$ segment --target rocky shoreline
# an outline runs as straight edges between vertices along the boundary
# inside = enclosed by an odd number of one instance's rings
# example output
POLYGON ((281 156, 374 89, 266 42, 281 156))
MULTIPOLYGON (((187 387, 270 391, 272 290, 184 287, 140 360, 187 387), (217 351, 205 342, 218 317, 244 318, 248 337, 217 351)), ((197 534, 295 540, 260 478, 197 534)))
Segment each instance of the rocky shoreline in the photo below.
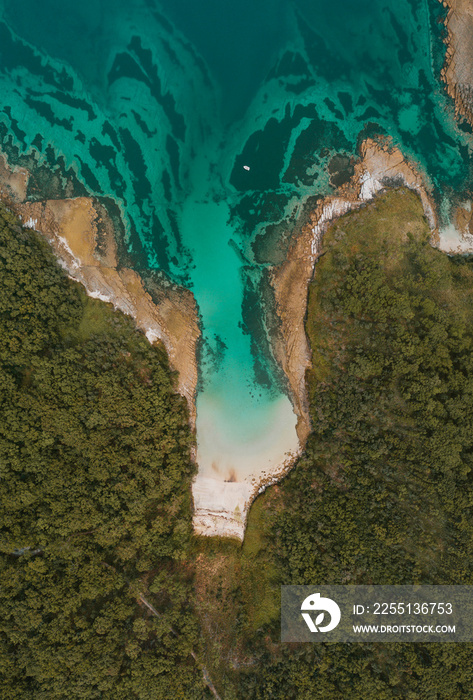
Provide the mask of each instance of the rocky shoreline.
POLYGON ((391 186, 404 186, 417 192, 422 202, 423 208, 434 238, 437 233, 437 219, 434 206, 423 178, 413 165, 407 162, 399 149, 393 146, 389 138, 376 141, 370 138, 363 142, 360 149, 361 158, 355 165, 355 171, 350 181, 339 189, 337 195, 325 197, 311 214, 310 221, 292 243, 286 261, 272 270, 270 279, 274 291, 280 326, 279 336, 274 344, 275 356, 288 377, 294 409, 298 418, 298 434, 301 452, 310 431, 310 421, 305 376, 311 362, 311 355, 305 331, 305 322, 309 284, 314 274, 317 259, 321 253, 321 244, 324 232, 333 220, 361 206, 373 198, 377 192, 391 186))
POLYGON ((310 216, 310 221, 293 240, 285 262, 271 269, 270 282, 274 292, 277 313, 280 323, 279 332, 273 340, 274 355, 287 376, 294 410, 298 418, 297 431, 299 443, 299 452, 288 456, 285 462, 258 482, 253 479, 252 483, 220 483, 211 479, 196 480, 193 491, 196 508, 194 525, 199 534, 227 536, 243 539, 248 511, 256 496, 288 473, 303 450, 311 428, 305 376, 311 362, 311 354, 305 330, 309 282, 313 279, 317 260, 321 253, 323 235, 332 221, 345 214, 361 207, 379 192, 390 187, 406 187, 419 194, 432 234, 432 242, 436 244, 438 237, 438 224, 435 209, 425 180, 413 164, 407 162, 399 149, 393 146, 390 139, 385 138, 377 140, 368 139, 361 144, 360 157, 354 168, 354 174, 349 182, 338 190, 338 194, 323 198, 310 216))
POLYGON ((146 288, 142 278, 136 271, 119 265, 113 224, 104 206, 94 198, 88 197, 26 201, 30 173, 24 168, 10 167, 5 156, 0 153, 0 199, 21 218, 23 225, 34 229, 42 234, 50 243, 61 265, 67 272, 70 278, 81 283, 89 295, 110 303, 124 313, 133 317, 137 325, 146 335, 150 342, 159 341, 163 343, 169 356, 171 366, 178 374, 177 391, 187 399, 191 426, 194 430, 196 420, 195 397, 198 377, 197 372, 196 349, 200 334, 199 320, 195 301, 191 292, 170 283, 164 285, 154 281, 151 295, 146 288))
POLYGON ((473 125, 473 6, 470 0, 439 0, 448 11, 445 21, 445 26, 447 30, 447 36, 445 42, 447 46, 445 61, 441 76, 446 85, 447 93, 454 99, 456 115, 460 114, 467 119, 469 123, 473 125))
MULTIPOLYGON (((419 194, 432 231, 438 230, 435 211, 423 177, 387 139, 368 139, 361 145, 359 161, 355 164, 353 177, 333 195, 322 199, 292 243, 286 261, 270 270, 270 282, 274 292, 280 327, 273 341, 275 357, 287 376, 294 410, 298 418, 297 431, 299 446, 297 453, 288 454, 278 469, 262 473, 262 478, 239 483, 219 482, 212 479, 197 479, 193 486, 195 531, 200 534, 226 536, 243 539, 248 511, 254 498, 268 486, 280 480, 292 467, 303 450, 311 428, 305 378, 311 362, 311 354, 305 332, 308 286, 313 276, 324 232, 331 221, 370 200, 381 190, 390 186, 406 186, 419 194)), ((24 225, 41 232, 51 245, 61 264, 71 278, 82 283, 90 296, 104 300, 132 317, 151 342, 159 339, 166 347, 171 365, 178 373, 177 389, 188 401, 191 427, 195 428, 196 413, 195 400, 198 374, 196 353, 200 332, 197 309, 192 292, 154 279, 145 281, 135 270, 119 266, 113 224, 104 206, 96 199, 85 197, 27 202, 28 170, 9 166, 5 157, 0 153, 0 199, 22 219, 24 225)))

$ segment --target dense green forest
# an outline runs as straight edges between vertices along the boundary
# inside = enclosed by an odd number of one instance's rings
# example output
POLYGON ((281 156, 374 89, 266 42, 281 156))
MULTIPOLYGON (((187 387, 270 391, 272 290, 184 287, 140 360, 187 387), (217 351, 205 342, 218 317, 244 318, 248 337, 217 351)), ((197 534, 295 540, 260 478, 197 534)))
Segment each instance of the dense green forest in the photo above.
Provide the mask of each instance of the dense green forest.
POLYGON ((417 196, 401 188, 378 197, 371 204, 338 220, 328 231, 310 290, 307 329, 313 353, 313 368, 308 377, 313 428, 304 456, 280 485, 270 488, 253 506, 243 550, 227 556, 227 573, 237 569, 232 592, 237 611, 233 623, 234 646, 228 646, 226 663, 214 662, 215 673, 225 690, 224 697, 289 700, 467 700, 473 697, 473 652, 471 644, 348 644, 280 645, 278 600, 280 584, 473 584, 472 452, 473 430, 473 268, 467 258, 450 258, 429 245, 429 229, 417 196))
POLYGON ((4 209, 0 213, 0 441, 1 563, 0 694, 3 699, 52 698, 206 698, 201 669, 191 655, 198 637, 189 571, 185 563, 191 534, 190 482, 195 469, 190 459, 191 438, 184 399, 175 393, 175 380, 162 347, 151 346, 130 320, 101 302, 87 297, 79 285, 71 282, 55 262, 47 244, 34 232, 22 228, 4 209))
POLYGON ((280 584, 367 583, 473 584, 472 454, 473 430, 473 270, 469 258, 450 258, 432 247, 419 199, 411 192, 400 188, 377 197, 371 204, 336 221, 327 232, 309 296, 307 329, 314 364, 308 378, 313 429, 303 456, 283 482, 268 489, 252 506, 244 543, 191 536, 190 482, 193 474, 186 410, 161 346, 150 346, 129 319, 85 295, 81 288, 67 279, 42 240, 3 211, 0 220, 0 339, 1 593, 0 662, 2 698, 185 698, 212 698, 201 677, 204 665, 222 700, 468 700, 473 697, 473 650, 470 644, 280 644, 279 637, 280 584))

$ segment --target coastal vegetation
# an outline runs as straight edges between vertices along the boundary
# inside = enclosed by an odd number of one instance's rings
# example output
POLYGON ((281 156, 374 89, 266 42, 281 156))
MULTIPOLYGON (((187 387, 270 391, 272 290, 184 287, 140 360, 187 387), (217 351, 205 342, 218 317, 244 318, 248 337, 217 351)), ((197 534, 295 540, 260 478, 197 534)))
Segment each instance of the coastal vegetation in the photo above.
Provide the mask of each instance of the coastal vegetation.
POLYGON ((129 319, 102 302, 86 296, 81 286, 68 280, 40 235, 21 227, 12 215, 0 210, 0 446, 1 560, 0 695, 7 700, 33 698, 206 698, 201 670, 191 653, 197 648, 198 631, 189 573, 185 563, 191 535, 190 484, 195 468, 190 458, 191 438, 184 399, 175 392, 175 375, 170 371, 163 347, 150 344, 129 319))
POLYGON ((222 700, 395 700, 468 700, 473 682, 470 644, 280 644, 279 589, 282 584, 473 584, 472 454, 473 429, 473 268, 468 257, 449 257, 432 247, 421 204, 414 192, 401 188, 379 195, 370 204, 335 221, 327 231, 309 295, 306 329, 312 349, 312 368, 307 377, 313 430, 303 456, 285 479, 262 494, 252 506, 244 542, 192 536, 190 482, 194 473, 186 411, 162 347, 149 345, 130 320, 99 301, 91 299, 58 268, 44 242, 2 211, 0 226, 0 338, 1 400, 0 441, 2 534, 0 654, 3 698, 212 698, 201 677, 204 665, 222 700))
MULTIPOLYGON (((217 670, 227 697, 270 699, 390 700, 396 698, 468 699, 472 687, 471 644, 352 644, 280 645, 278 592, 280 584, 473 584, 472 465, 473 367, 473 271, 469 258, 450 258, 429 245, 430 232, 418 197, 407 189, 397 189, 379 196, 370 204, 337 220, 328 230, 310 289, 306 327, 313 355, 308 381, 313 429, 303 456, 282 483, 268 490, 252 507, 246 540, 236 557, 243 572, 253 565, 253 589, 246 588, 234 618, 235 642, 224 667, 221 659, 217 670), (257 540, 257 552, 249 552, 257 540), (252 630, 249 621, 259 621, 252 630)), ((236 565, 227 555, 228 569, 236 565)), ((212 615, 218 620, 218 603, 212 615)))

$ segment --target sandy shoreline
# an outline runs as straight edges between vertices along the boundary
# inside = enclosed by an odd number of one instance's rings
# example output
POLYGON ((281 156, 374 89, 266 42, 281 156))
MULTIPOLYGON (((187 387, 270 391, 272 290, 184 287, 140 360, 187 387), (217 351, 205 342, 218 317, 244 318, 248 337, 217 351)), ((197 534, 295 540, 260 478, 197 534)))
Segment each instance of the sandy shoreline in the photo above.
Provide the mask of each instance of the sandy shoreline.
POLYGON ((447 32, 446 44, 447 48, 444 66, 441 73, 442 80, 446 83, 447 94, 454 100, 456 113, 463 115, 473 126, 473 5, 470 0, 439 0, 448 11, 445 21, 447 32))
POLYGON ((290 402, 285 395, 265 409, 266 423, 263 430, 245 430, 245 435, 229 434, 222 430, 217 415, 199 406, 198 430, 202 428, 201 417, 207 417, 210 423, 201 430, 197 453, 199 470, 193 484, 194 508, 194 529, 198 534, 228 536, 243 540, 248 511, 256 495, 267 485, 280 479, 294 463, 301 450, 295 427, 296 418, 290 402))
MULTIPOLYGON (((23 225, 39 232, 48 240, 60 263, 71 278, 81 283, 89 295, 110 303, 116 308, 133 317, 138 327, 144 331, 149 341, 161 340, 167 350, 172 368, 179 372, 177 389, 188 401, 191 427, 195 429, 196 415, 196 390, 198 375, 196 354, 200 331, 196 304, 191 291, 170 285, 163 286, 156 280, 147 280, 147 289, 139 274, 132 269, 119 266, 113 224, 104 206, 93 198, 83 197, 35 201, 27 201, 27 191, 30 174, 25 168, 9 167, 5 156, 0 153, 0 199, 21 218, 23 225)), ((224 480, 223 476, 199 470, 192 487, 194 502, 194 529, 199 534, 228 536, 243 539, 247 513, 253 499, 265 484, 274 482, 283 475, 294 462, 300 451, 295 433, 292 440, 287 439, 287 418, 277 412, 267 434, 261 435, 244 446, 249 459, 243 472, 235 475, 238 481, 224 480), (294 449, 288 452, 284 449, 289 443, 294 449)), ((232 460, 232 445, 225 445, 224 459, 232 460)), ((236 455, 242 445, 234 445, 236 455)))
POLYGON ((193 489, 195 505, 194 527, 199 534, 229 536, 243 539, 247 514, 254 498, 269 485, 278 481, 290 470, 303 450, 310 431, 310 422, 305 375, 310 366, 311 355, 305 331, 305 321, 309 284, 313 276, 317 259, 321 252, 321 244, 324 232, 333 220, 373 199, 377 192, 393 186, 404 186, 418 193, 435 241, 438 235, 437 217, 425 180, 413 165, 407 162, 399 149, 393 146, 389 138, 376 141, 368 138, 361 146, 360 155, 352 179, 334 195, 323 198, 310 216, 310 221, 293 240, 285 262, 271 269, 270 281, 274 291, 280 326, 279 333, 274 342, 275 357, 287 376, 294 410, 298 418, 297 430, 299 446, 284 462, 266 471, 263 479, 242 481, 235 483, 223 482, 204 474, 197 477, 193 489))
MULTIPOLYGON (((274 291, 280 330, 274 342, 275 357, 287 376, 293 405, 298 420, 291 451, 285 453, 278 443, 288 444, 285 434, 287 418, 278 414, 267 434, 247 444, 249 467, 233 480, 200 469, 193 483, 194 513, 194 528, 197 534, 227 536, 243 539, 248 511, 254 498, 268 485, 276 482, 289 471, 303 450, 310 431, 310 421, 305 379, 311 356, 305 332, 308 285, 313 276, 324 232, 331 221, 371 200, 378 191, 390 186, 406 186, 419 194, 432 231, 437 232, 437 219, 424 179, 388 139, 376 141, 370 139, 363 142, 353 178, 334 195, 323 199, 309 217, 309 222, 294 239, 285 262, 271 270, 270 281, 274 291)), ((158 284, 148 293, 140 276, 132 269, 119 267, 113 225, 104 207, 94 199, 86 197, 34 202, 25 201, 29 173, 22 168, 10 168, 0 154, 0 198, 21 217, 24 224, 41 232, 52 246, 61 264, 72 278, 82 283, 88 294, 111 303, 117 308, 132 316, 151 342, 158 339, 163 342, 169 355, 171 366, 179 372, 178 391, 188 399, 192 427, 196 419, 195 398, 197 379, 196 347, 200 334, 196 305, 192 294, 187 290, 173 287, 159 288, 158 284)))

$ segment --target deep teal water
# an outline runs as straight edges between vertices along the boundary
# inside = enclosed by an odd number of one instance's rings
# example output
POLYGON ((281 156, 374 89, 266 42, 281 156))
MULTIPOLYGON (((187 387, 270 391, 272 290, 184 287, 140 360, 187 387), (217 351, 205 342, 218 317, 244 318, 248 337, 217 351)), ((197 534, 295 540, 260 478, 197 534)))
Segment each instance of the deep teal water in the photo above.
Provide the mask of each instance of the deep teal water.
MULTIPOLYGON (((53 0, 12 2, 0 1, 0 137, 13 158, 31 154, 57 172, 70 170, 87 192, 114 198, 124 215, 127 249, 136 267, 157 269, 193 290, 199 307, 203 330, 200 391, 198 398, 198 438, 211 452, 215 432, 222 436, 217 450, 233 452, 271 429, 277 411, 293 426, 295 421, 267 340, 267 315, 262 305, 266 267, 284 253, 274 226, 300 211, 306 198, 331 192, 328 164, 337 152, 353 157, 363 136, 385 132, 426 172, 445 215, 454 192, 469 186, 471 175, 471 133, 465 125, 455 123, 453 109, 438 78, 443 59, 441 19, 444 11, 437 0, 341 0, 337 4, 319 0, 242 0, 236 4, 213 0, 113 0, 53 0)), ((340 172, 338 182, 350 174, 340 172)))

